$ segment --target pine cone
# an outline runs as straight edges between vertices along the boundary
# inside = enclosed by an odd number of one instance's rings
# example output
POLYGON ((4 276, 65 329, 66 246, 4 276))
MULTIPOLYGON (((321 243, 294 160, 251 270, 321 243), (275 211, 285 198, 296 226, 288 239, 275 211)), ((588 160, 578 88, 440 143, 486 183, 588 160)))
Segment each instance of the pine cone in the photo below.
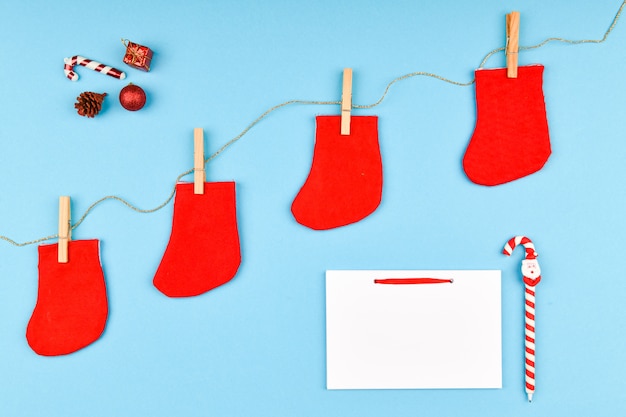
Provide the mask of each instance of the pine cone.
POLYGON ((102 107, 102 103, 107 93, 103 93, 101 94, 93 92, 82 92, 77 98, 77 103, 74 105, 77 110, 79 115, 88 117, 92 118, 99 113, 102 107))

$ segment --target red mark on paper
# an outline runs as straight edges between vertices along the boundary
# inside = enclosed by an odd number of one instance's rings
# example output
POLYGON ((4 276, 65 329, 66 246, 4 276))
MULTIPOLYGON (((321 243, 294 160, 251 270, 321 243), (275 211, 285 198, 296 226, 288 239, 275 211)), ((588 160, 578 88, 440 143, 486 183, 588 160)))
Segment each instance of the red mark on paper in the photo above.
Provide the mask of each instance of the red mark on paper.
POLYGON ((416 284, 432 284, 449 283, 453 283, 453 279, 427 278, 386 278, 384 279, 375 279, 373 283, 378 284, 404 285, 416 284))

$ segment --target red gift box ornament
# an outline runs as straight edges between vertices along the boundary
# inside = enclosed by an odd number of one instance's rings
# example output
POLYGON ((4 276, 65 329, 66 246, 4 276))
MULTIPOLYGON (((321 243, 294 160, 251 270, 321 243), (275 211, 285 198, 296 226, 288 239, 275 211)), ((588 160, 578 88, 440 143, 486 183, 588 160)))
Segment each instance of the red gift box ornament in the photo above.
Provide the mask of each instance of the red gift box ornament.
POLYGON ((126 51, 123 60, 123 62, 133 67, 146 72, 150 70, 150 66, 153 53, 151 49, 145 46, 134 43, 126 39, 122 39, 122 43, 126 46, 126 51))

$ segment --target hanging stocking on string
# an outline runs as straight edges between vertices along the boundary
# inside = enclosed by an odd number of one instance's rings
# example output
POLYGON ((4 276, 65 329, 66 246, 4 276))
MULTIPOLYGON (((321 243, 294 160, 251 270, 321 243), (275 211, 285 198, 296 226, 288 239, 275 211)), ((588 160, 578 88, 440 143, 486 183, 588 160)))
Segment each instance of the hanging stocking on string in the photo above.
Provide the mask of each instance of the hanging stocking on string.
MULTIPOLYGON (((510 36, 507 46, 507 63, 510 68, 494 69, 479 69, 475 71, 476 89, 477 119, 475 129, 463 159, 464 170, 470 180, 476 184, 492 186, 510 182, 536 172, 542 168, 549 158, 551 151, 546 111, 542 87, 543 65, 537 65, 517 67, 517 50, 508 51, 512 48, 517 48, 516 37, 510 36)), ((509 17, 507 29, 511 28, 511 21, 509 17)))
POLYGON ((311 169, 307 179, 292 204, 291 210, 296 220, 301 224, 316 230, 322 230, 334 228, 357 222, 374 212, 380 203, 382 192, 382 163, 378 139, 378 118, 374 116, 350 116, 351 102, 351 69, 344 71, 344 89, 342 99, 342 116, 317 116, 315 144, 311 169))
POLYGON ((70 241, 69 204, 69 197, 61 197, 61 206, 59 243, 39 246, 39 282, 37 302, 27 327, 26 336, 29 345, 37 354, 45 356, 53 356, 69 354, 87 346, 99 338, 104 331, 108 314, 108 306, 104 276, 100 261, 98 240, 84 240, 70 241))
POLYGON ((168 244, 153 281, 154 286, 164 294, 170 297, 186 297, 199 295, 230 281, 235 275, 241 262, 240 245, 237 225, 235 187, 235 182, 205 182, 203 143, 202 129, 194 129, 195 153, 195 183, 180 183, 176 184, 172 230, 168 244))

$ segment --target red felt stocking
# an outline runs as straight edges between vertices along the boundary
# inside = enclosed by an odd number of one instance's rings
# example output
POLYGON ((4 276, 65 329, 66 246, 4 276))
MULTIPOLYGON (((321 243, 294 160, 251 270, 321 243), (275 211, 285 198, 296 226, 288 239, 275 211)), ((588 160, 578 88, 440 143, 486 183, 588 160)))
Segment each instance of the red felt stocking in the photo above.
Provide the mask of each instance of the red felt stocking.
POLYGON ((172 230, 170 239, 153 281, 154 286, 167 296, 174 297, 196 296, 228 282, 235 276, 241 261, 240 248, 236 214, 235 182, 222 182, 212 183, 204 182, 204 194, 198 195, 194 194, 194 183, 180 183, 176 185, 172 230))
POLYGON ((69 263, 59 263, 57 259, 58 244, 43 245, 38 248, 39 256, 39 282, 37 302, 27 328, 26 336, 29 344, 36 353, 46 356, 52 356, 68 354, 87 346, 99 338, 104 330, 108 313, 108 308, 104 276, 99 257, 99 242, 95 240, 78 240, 69 242, 69 263))
POLYGON ((463 161, 464 170, 470 180, 477 184, 491 186, 506 183, 536 172, 544 166, 551 152, 547 120, 542 85, 543 65, 518 66, 518 78, 507 78, 505 69, 480 69, 475 72, 476 83, 477 120, 475 130, 467 148, 463 161))
POLYGON ((340 116, 316 116, 317 125, 314 151, 312 165, 308 178, 293 202, 291 209, 296 220, 303 225, 318 230, 330 229, 359 221, 375 211, 381 201, 382 187, 382 163, 378 140, 377 116, 351 116, 351 134, 344 136, 340 134, 340 116))

